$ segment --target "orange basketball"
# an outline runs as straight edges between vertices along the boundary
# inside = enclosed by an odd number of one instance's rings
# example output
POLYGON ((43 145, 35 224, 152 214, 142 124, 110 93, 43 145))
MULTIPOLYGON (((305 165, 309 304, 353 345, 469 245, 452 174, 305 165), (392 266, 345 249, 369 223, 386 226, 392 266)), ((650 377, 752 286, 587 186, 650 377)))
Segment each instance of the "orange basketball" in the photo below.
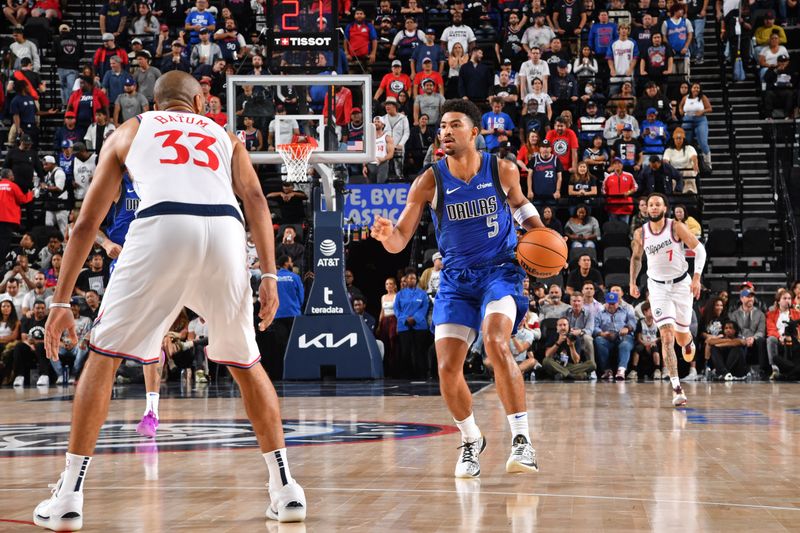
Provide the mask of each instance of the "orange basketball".
POLYGON ((554 276, 564 269, 568 258, 568 248, 562 236, 554 230, 546 228, 534 228, 526 233, 519 241, 516 254, 519 262, 522 267, 528 274, 537 278, 546 278, 554 276))

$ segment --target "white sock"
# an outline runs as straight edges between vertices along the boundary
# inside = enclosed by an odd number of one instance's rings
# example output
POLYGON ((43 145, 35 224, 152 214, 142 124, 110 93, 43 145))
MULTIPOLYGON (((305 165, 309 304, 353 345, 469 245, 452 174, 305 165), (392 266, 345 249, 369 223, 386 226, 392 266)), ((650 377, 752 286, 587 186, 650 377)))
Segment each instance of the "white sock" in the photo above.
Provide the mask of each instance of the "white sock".
POLYGON ((507 416, 511 431, 512 441, 516 436, 521 435, 525 437, 530 442, 529 428, 528 423, 528 416, 527 412, 521 412, 508 415, 507 416))
POLYGON ((81 492, 83 489, 83 481, 91 459, 91 456, 84 456, 66 453, 66 466, 59 493, 60 494, 71 492, 81 492))
POLYGON ((159 400, 159 393, 151 392, 146 393, 146 406, 144 414, 146 415, 148 412, 152 410, 156 418, 159 418, 158 406, 159 400))
POLYGON ((673 389, 674 389, 680 386, 680 379, 677 377, 670 376, 671 386, 672 384, 673 389))
POLYGON ((469 442, 475 441, 481 438, 481 433, 474 419, 474 414, 471 413, 468 417, 461 421, 454 419, 455 422, 462 434, 462 441, 469 442))
POLYGON ((269 478, 270 488, 274 490, 290 483, 294 481, 291 475, 286 454, 286 448, 282 448, 277 450, 263 454, 267 464, 269 472, 269 478))

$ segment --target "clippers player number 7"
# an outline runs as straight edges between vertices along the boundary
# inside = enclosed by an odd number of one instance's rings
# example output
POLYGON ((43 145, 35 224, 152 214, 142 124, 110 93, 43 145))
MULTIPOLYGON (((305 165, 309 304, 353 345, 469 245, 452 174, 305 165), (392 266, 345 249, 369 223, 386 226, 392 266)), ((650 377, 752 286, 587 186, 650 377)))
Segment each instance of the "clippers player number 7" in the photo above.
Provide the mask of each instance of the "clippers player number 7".
POLYGON ((699 299, 701 288, 700 281, 706 259, 705 248, 683 223, 665 217, 669 207, 667 198, 662 193, 652 193, 647 198, 648 221, 635 231, 632 243, 632 256, 630 266, 630 295, 637 299, 641 295, 636 282, 642 266, 643 253, 647 256, 648 297, 662 341, 665 371, 669 374, 674 393, 672 402, 675 407, 686 405, 687 401, 678 376, 675 341, 681 346, 683 358, 689 363, 694 359, 696 350, 689 328, 691 323, 693 299, 699 299), (690 275, 684 252, 684 246, 695 253, 694 273, 690 275))

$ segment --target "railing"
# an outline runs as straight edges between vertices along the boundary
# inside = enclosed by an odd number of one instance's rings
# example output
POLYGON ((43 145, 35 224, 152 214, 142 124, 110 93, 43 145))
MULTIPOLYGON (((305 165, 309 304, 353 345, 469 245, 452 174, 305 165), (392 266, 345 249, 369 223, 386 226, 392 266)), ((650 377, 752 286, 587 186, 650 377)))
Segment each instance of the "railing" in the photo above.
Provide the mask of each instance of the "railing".
POLYGON ((779 224, 779 228, 783 229, 785 263, 787 274, 791 280, 800 279, 800 234, 787 183, 797 157, 797 145, 795 141, 797 133, 795 120, 787 121, 765 121, 763 128, 767 137, 771 141, 768 157, 768 162, 773 188, 773 196, 776 206, 779 224))
MULTIPOLYGON (((735 186, 736 203, 740 228, 744 217, 743 198, 743 184, 739 170, 739 156, 737 148, 736 130, 733 121, 732 114, 733 110, 730 104, 729 95, 729 78, 724 55, 725 42, 720 35, 721 25, 718 21, 715 31, 717 42, 717 57, 719 68, 725 126, 728 133, 728 149, 731 157, 733 181, 735 186)), ((735 60, 734 51, 730 50, 734 60, 735 60)))

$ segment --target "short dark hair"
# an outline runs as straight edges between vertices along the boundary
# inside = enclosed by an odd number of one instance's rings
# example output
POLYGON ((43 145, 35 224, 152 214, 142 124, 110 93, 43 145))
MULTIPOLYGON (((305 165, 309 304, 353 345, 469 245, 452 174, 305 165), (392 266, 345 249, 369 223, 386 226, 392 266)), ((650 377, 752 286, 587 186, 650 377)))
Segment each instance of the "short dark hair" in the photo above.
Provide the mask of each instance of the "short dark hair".
POLYGON ((461 113, 467 116, 473 126, 480 128, 481 122, 481 113, 478 107, 471 100, 457 99, 451 99, 446 101, 442 106, 441 112, 441 116, 449 112, 461 113))
POLYGON ((417 272, 415 268, 411 267, 407 267, 404 271, 404 275, 414 274, 416 277, 417 273, 417 272))
POLYGON ((288 255, 282 255, 277 258, 277 264, 280 268, 284 266, 289 262, 290 258, 288 255))
POLYGON ((668 209, 670 206, 669 201, 666 195, 662 194, 664 193, 653 192, 648 195, 647 198, 648 203, 649 203, 649 199, 656 197, 661 198, 665 204, 665 205, 668 209))
POLYGON ((365 300, 363 297, 359 296, 354 296, 352 299, 352 303, 355 303, 356 301, 360 301, 365 304, 365 300))
POLYGON ((734 330, 737 335, 740 333, 740 329, 738 325, 735 321, 728 319, 723 322, 723 328, 729 324, 733 325, 734 330))
POLYGON ((642 313, 651 309, 651 305, 649 301, 650 300, 645 300, 641 307, 642 313))
POLYGON ((596 289, 595 283, 594 282, 590 280, 587 280, 582 284, 581 289, 585 287, 587 284, 592 286, 592 288, 596 289))
POLYGON ((38 306, 39 305, 46 306, 46 304, 44 300, 38 299, 34 301, 34 307, 38 306))

